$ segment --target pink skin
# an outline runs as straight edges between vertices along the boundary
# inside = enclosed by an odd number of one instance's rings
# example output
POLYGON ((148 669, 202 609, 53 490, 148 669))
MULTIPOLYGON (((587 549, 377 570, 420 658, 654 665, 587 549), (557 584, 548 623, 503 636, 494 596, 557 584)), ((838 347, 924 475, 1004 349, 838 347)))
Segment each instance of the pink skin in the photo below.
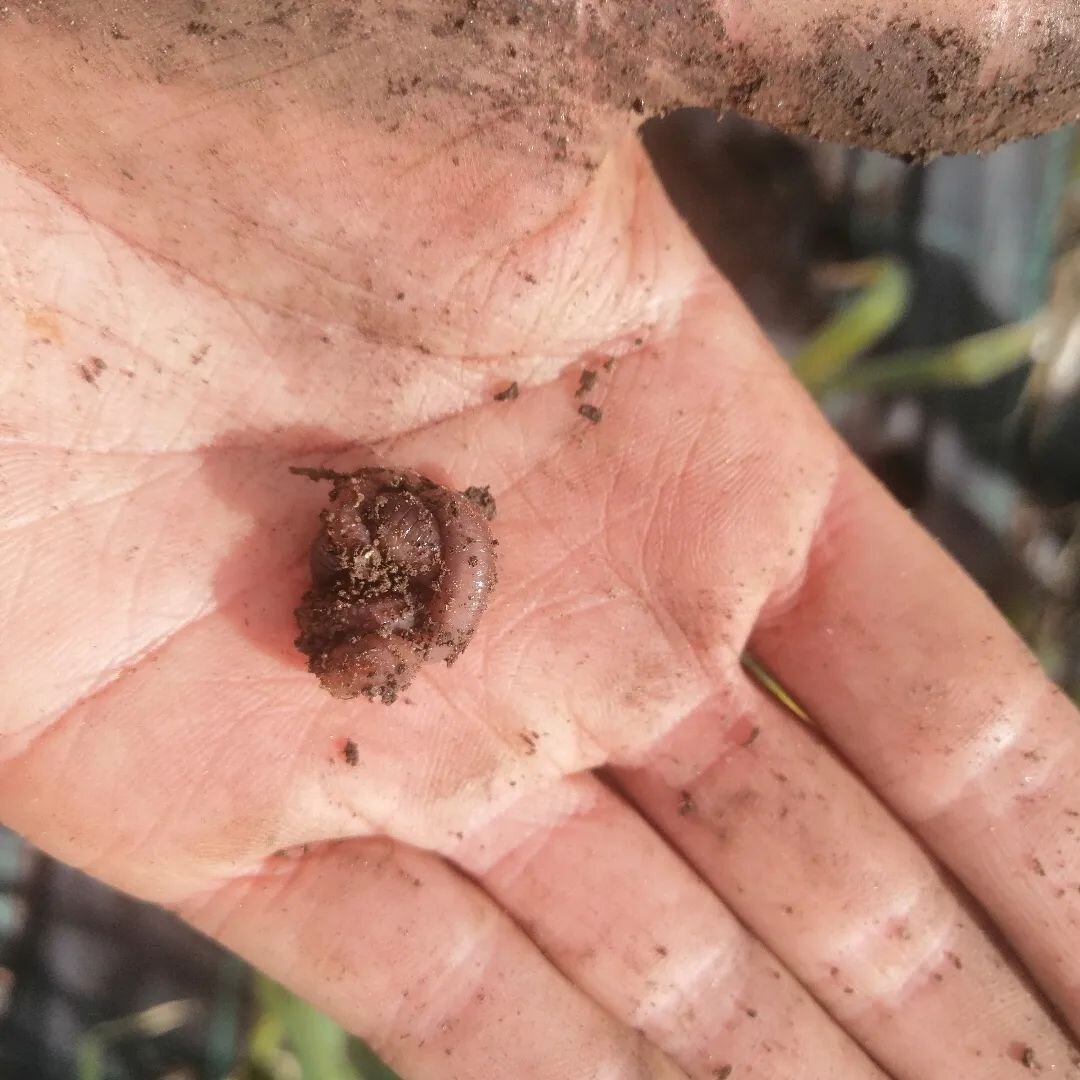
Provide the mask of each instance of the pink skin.
POLYGON ((413 629, 415 622, 415 609, 408 601, 398 597, 387 596, 351 606, 343 616, 339 611, 336 618, 329 602, 322 612, 336 636, 352 636, 374 634, 383 637, 413 629))
POLYGON ((321 664, 313 664, 322 686, 336 698, 349 699, 363 695, 380 698, 387 704, 391 703, 399 692, 408 686, 420 665, 421 660, 415 649, 397 634, 384 638, 376 633, 366 635, 355 641, 350 640, 329 650, 321 664))
POLYGON ((407 490, 393 490, 387 493, 385 487, 365 476, 336 484, 331 496, 331 506, 323 511, 324 526, 313 545, 311 555, 312 576, 318 585, 327 583, 342 571, 341 552, 360 552, 372 544, 372 532, 361 513, 374 519, 371 523, 380 548, 387 558, 416 574, 423 574, 431 569, 438 554, 439 533, 431 514, 416 495, 407 490))
POLYGON ((440 532, 432 514, 417 495, 407 491, 397 491, 390 494, 377 497, 373 511, 379 522, 376 535, 383 550, 388 558, 419 576, 427 576, 433 569, 439 556, 440 532))
MULTIPOLYGON (((600 77, 602 56, 640 58, 639 39, 613 17, 619 5, 565 5, 564 39, 535 37, 509 26, 470 53, 471 34, 433 38, 429 27, 461 14, 458 0, 424 4, 424 17, 401 22, 398 5, 379 5, 332 43, 312 32, 249 37, 225 50, 213 39, 184 32, 179 3, 152 0, 121 19, 107 6, 21 0, 5 5, 0 40, 0 155, 65 198, 79 211, 138 250, 161 251, 169 265, 236 301, 311 317, 311 338, 275 336, 275 355, 307 373, 322 344, 315 326, 341 325, 337 348, 356 338, 383 342, 379 365, 390 379, 397 349, 411 347, 488 355, 523 355, 622 332, 617 310, 598 312, 577 299, 565 306, 553 335, 543 314, 558 297, 538 267, 557 257, 563 233, 544 231, 590 182, 614 143, 642 121, 629 105, 640 94, 648 111, 660 103, 721 104, 745 78, 731 63, 744 51, 770 60, 754 77, 744 107, 765 121, 819 129, 824 138, 866 140, 849 115, 852 87, 822 79, 831 62, 813 28, 823 19, 850 20, 845 43, 873 43, 897 18, 980 42, 986 55, 955 74, 955 95, 937 108, 978 121, 975 129, 909 130, 906 112, 886 141, 893 151, 955 151, 985 145, 992 116, 1011 122, 1004 133, 1034 133, 1077 114, 1076 94, 1024 94, 1028 78, 1048 67, 1039 45, 1052 28, 1067 59, 1080 34, 1073 0, 1018 0, 1008 3, 931 0, 871 4, 729 0, 712 6, 726 28, 705 39, 674 5, 649 11, 648 69, 632 94, 600 77), (1016 100, 999 111, 967 108, 980 85, 1015 85, 1016 100), (539 154, 554 106, 567 118, 568 146, 539 154), (503 270, 489 280, 474 271, 473 253, 507 250, 503 270), (589 47, 574 20, 595 9, 599 49, 589 47), (387 94, 387 85, 410 73, 410 62, 421 77, 405 98, 387 94), (685 53, 696 42, 709 59, 692 68, 663 44, 670 39, 685 53), (212 101, 215 123, 199 125, 197 116, 212 101), (311 213, 312 182, 321 183, 319 213, 311 213), (474 70, 491 93, 473 93, 474 70), (538 287, 522 291, 524 273, 538 278, 538 287), (362 212, 392 202, 393 215, 362 212), (440 78, 426 78, 435 59, 444 67, 440 78), (519 176, 526 160, 530 178, 523 193, 519 176)), ((882 62, 879 91, 866 100, 883 117, 890 102, 918 103, 924 119, 932 105, 927 88, 899 64, 882 62)), ((432 398, 397 392, 389 408, 411 424, 419 400, 432 409, 432 398)), ((244 416, 251 397, 229 387, 221 409, 244 416)), ((874 70, 870 52, 837 56, 836 67, 874 70)), ((317 25, 329 4, 308 1, 297 21, 317 25)), ((382 391, 364 399, 364 413, 390 415, 382 391)), ((602 283, 581 281, 575 299, 602 283)), ((261 407, 287 409, 286 395, 261 407)))
POLYGON ((476 505, 462 494, 443 488, 434 488, 421 496, 434 514, 442 537, 442 555, 445 567, 428 610, 433 641, 428 658, 453 663, 465 648, 475 631, 496 581, 495 551, 488 522, 476 505))
POLYGON ((345 699, 363 695, 390 702, 410 683, 423 660, 455 661, 471 640, 495 582, 494 546, 487 519, 467 497, 436 485, 414 472, 372 468, 346 474, 312 472, 312 477, 334 479, 329 505, 322 515, 324 525, 312 547, 311 562, 314 593, 307 594, 297 614, 302 634, 297 645, 310 656, 310 667, 330 694, 345 699), (371 557, 373 593, 347 607, 341 603, 337 582, 371 557), (386 595, 380 574, 387 564, 407 575, 410 583, 406 595, 386 595), (441 555, 443 570, 435 583, 430 579, 441 555))
MULTIPOLYGON (((702 103, 721 89, 714 55, 698 70, 580 33, 583 19, 614 20, 629 4, 567 5, 564 37, 479 38, 464 2, 369 6, 342 32, 338 2, 300 2, 267 25, 264 5, 193 34, 188 0, 117 6, 11 0, 0 13, 0 338, 6 345, 0 424, 0 688, 0 819, 49 852, 180 914, 365 1036, 410 1080, 617 1077, 772 1080, 1072 1077, 1079 1065, 1058 1018, 1079 1029, 1080 723, 983 599, 850 461, 672 212, 629 130, 641 120, 596 77, 596 61, 643 58, 664 97, 702 103), (386 723, 322 693, 289 657, 292 564, 313 530, 282 492, 280 460, 369 445, 390 460, 437 461, 455 477, 490 469, 505 505, 501 570, 517 591, 489 611, 483 680, 444 676, 386 723), (567 400, 568 370, 599 354, 620 356, 603 394, 604 421, 582 433, 567 400), (815 717, 809 734, 746 680, 735 657, 752 632, 754 647, 815 717), (458 50, 461 74, 388 89, 389 70, 449 61, 458 50), (557 107, 565 112, 569 147, 542 141, 557 107), (490 401, 512 379, 526 390, 514 404, 490 401), (357 744, 359 772, 334 753, 347 737, 357 744), (90 356, 108 363, 93 385, 79 375, 90 356), (277 648, 253 648, 247 622, 277 648)), ((905 18, 994 37, 995 55, 958 73, 957 110, 970 86, 1037 70, 1033 37, 1075 23, 1075 1, 910 0, 905 18)), ((796 43, 814 60, 811 14, 852 12, 852 39, 901 11, 887 5, 725 1, 726 49, 759 41, 785 72, 796 43)), ((1009 118, 1034 133, 1063 101, 1018 97, 1009 118)), ((687 5, 653 5, 642 30, 660 50, 687 5)), ((932 113, 928 86, 883 63, 914 111, 932 113)), ((846 97, 838 86, 822 129, 843 137, 846 97)), ((764 115, 781 90, 770 68, 753 104, 764 115)), ((940 130, 932 145, 957 150, 970 131, 940 130)))

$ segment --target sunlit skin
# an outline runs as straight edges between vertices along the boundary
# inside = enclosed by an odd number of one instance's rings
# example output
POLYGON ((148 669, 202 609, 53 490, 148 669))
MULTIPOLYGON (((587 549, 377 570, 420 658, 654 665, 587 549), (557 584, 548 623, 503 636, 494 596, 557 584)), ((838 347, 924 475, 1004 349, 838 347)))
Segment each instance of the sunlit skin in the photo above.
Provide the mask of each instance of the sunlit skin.
MULTIPOLYGON (((568 30, 563 67, 542 65, 525 99, 493 46, 464 88, 440 32, 454 5, 420 6, 382 43, 383 7, 338 23, 325 3, 271 16, 235 0, 227 18, 168 3, 141 5, 116 26, 109 13, 60 3, 10 6, 0 24, 0 567, 0 818, 52 854, 136 895, 165 905, 368 1038, 405 1078, 738 1077, 1012 1078, 1027 1068, 1080 1077, 1080 1056, 1063 1025, 1080 1026, 1080 723, 986 600, 845 451, 669 206, 632 132, 641 116, 596 88, 596 58, 568 30), (499 585, 467 650, 452 668, 428 663, 394 705, 331 699, 292 644, 323 492, 289 466, 348 469, 374 458, 455 486, 489 485, 498 499, 499 585), (739 663, 747 647, 778 675, 813 718, 805 725, 760 691, 739 663), (596 370, 596 424, 578 413, 581 368, 596 370), (386 77, 396 59, 429 77, 402 87, 386 77)), ((923 19, 989 36, 1023 68, 1035 19, 1071 28, 1069 5, 922 3, 923 19)), ((734 1, 721 5, 735 40, 778 33, 776 18, 734 1)), ((660 62, 652 86, 680 79, 660 62)))

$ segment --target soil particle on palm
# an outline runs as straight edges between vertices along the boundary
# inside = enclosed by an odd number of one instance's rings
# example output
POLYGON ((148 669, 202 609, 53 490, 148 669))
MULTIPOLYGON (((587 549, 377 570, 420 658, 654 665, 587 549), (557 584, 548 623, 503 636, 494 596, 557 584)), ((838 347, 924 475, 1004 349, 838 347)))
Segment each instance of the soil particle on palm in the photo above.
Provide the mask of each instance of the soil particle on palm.
POLYGON ((359 756, 357 744, 349 738, 344 745, 343 754, 345 762, 350 766, 356 766, 359 761, 359 756))
POLYGON ((502 402, 516 400, 520 394, 520 389, 517 381, 513 381, 506 387, 493 395, 494 400, 502 402))
POLYGON ((1031 1071, 1035 1071, 1038 1065, 1034 1049, 1030 1046, 1025 1046, 1022 1051, 1020 1061, 1023 1067, 1031 1071))
POLYGON ((77 371, 81 379, 92 386, 96 386, 98 377, 106 370, 107 366, 106 362, 100 357, 96 356, 90 356, 85 362, 81 363, 77 366, 77 371))
POLYGON ((680 816, 686 816, 692 813, 696 808, 696 804, 690 792, 686 790, 679 791, 679 799, 677 811, 680 816))
POLYGON ((575 392, 575 396, 579 398, 583 397, 593 390, 599 377, 595 370, 585 369, 580 372, 579 379, 579 384, 575 392))
POLYGON ((728 1078, 732 1076, 733 1068, 731 1065, 723 1065, 714 1071, 714 1080, 728 1080, 728 1078))
POLYGON ((496 513, 496 501, 488 486, 469 486, 463 492, 464 496, 479 507, 488 521, 494 520, 496 513))
POLYGON ((596 424, 602 420, 603 414, 602 410, 598 407, 590 404, 583 404, 578 407, 578 413, 591 423, 596 424))

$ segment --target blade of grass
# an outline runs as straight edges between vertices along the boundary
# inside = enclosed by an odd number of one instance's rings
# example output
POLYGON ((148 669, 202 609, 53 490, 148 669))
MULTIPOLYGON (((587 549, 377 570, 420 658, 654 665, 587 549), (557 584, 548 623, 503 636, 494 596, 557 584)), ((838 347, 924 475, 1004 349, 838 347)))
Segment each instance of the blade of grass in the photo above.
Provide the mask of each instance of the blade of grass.
POLYGON ((399 1076, 379 1059, 375 1053, 364 1043, 354 1038, 351 1043, 352 1059, 358 1068, 362 1080, 400 1080, 399 1076))
POLYGON ((971 336, 939 349, 915 350, 875 359, 839 373, 827 389, 900 392, 950 387, 973 387, 983 385, 1018 367, 1028 359, 1036 328, 1035 320, 1012 324, 984 333, 971 336))
POLYGON ((793 372, 815 396, 831 387, 853 362, 891 331, 905 315, 910 301, 911 281, 907 268, 894 258, 882 257, 830 269, 826 274, 826 283, 837 287, 862 289, 823 328, 808 341, 792 360, 793 372))
POLYGON ((118 1040, 131 1037, 152 1038, 162 1036, 191 1022, 200 1012, 201 1007, 198 1001, 182 999, 158 1004, 131 1015, 99 1023, 82 1034, 77 1043, 75 1064, 77 1080, 104 1080, 106 1056, 109 1046, 118 1040))
POLYGON ((813 723, 806 711, 799 704, 761 663, 748 654, 744 653, 741 660, 744 667, 756 681, 772 696, 791 713, 804 722, 813 723))
POLYGON ((283 1051, 285 1036, 284 1028, 278 1016, 272 1013, 263 1012, 255 1021, 248 1036, 247 1049, 247 1062, 272 1076, 277 1071, 279 1059, 283 1051))
POLYGON ((208 1022, 205 1061, 206 1075, 213 1077, 224 1076, 237 1055, 239 1037, 241 998, 247 986, 247 966, 236 956, 225 954, 219 965, 213 1003, 208 1022))
POLYGON ((349 1059, 349 1036, 339 1025, 310 1005, 278 984, 262 976, 257 976, 257 993, 265 1014, 274 1017, 300 1067, 304 1080, 364 1080, 349 1059))

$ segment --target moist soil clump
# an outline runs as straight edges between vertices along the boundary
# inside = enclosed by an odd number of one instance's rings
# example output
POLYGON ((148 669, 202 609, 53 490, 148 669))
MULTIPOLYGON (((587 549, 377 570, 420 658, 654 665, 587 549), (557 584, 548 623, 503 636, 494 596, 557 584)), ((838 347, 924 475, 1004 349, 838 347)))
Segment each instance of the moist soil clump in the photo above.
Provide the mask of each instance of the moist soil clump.
POLYGON ((308 657, 309 667, 329 694, 345 699, 361 696, 392 703, 426 660, 454 662, 469 643, 495 583, 494 543, 488 528, 487 510, 494 512, 494 500, 486 488, 470 489, 472 496, 452 491, 410 470, 367 468, 349 474, 322 469, 292 469, 296 473, 332 483, 328 504, 320 513, 321 527, 310 551, 312 583, 295 612, 299 630, 295 646, 308 657))

